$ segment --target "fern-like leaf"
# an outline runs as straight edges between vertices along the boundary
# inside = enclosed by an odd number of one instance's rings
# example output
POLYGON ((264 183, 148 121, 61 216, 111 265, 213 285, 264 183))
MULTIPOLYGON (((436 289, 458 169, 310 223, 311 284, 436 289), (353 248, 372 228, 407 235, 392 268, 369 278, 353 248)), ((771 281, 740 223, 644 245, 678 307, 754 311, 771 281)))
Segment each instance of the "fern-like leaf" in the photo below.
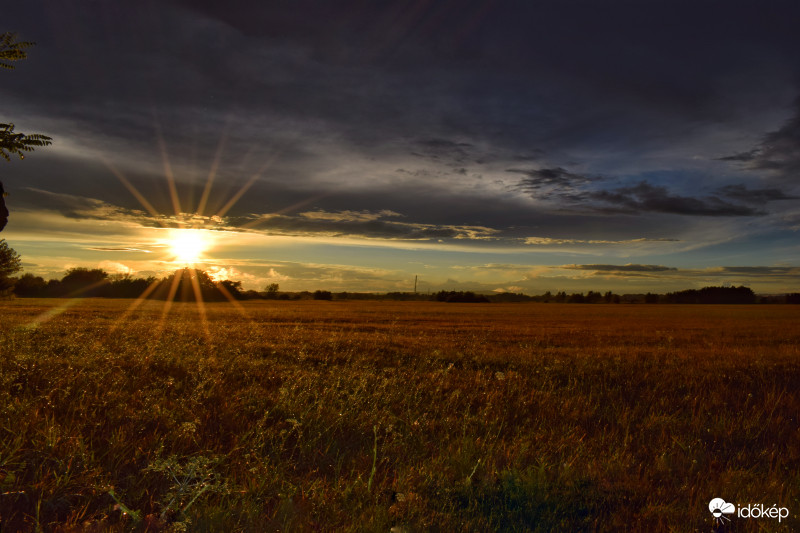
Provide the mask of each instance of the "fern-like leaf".
POLYGON ((17 41, 17 34, 10 32, 0 33, 0 68, 10 69, 14 69, 14 65, 9 62, 27 59, 27 52, 24 50, 36 43, 25 41, 17 41))
POLYGON ((28 152, 33 151, 35 147, 46 146, 52 144, 52 139, 48 136, 40 134, 35 134, 27 135, 14 132, 14 124, 0 124, 0 155, 7 161, 11 160, 10 155, 18 155, 20 159, 24 159, 24 152, 28 152))

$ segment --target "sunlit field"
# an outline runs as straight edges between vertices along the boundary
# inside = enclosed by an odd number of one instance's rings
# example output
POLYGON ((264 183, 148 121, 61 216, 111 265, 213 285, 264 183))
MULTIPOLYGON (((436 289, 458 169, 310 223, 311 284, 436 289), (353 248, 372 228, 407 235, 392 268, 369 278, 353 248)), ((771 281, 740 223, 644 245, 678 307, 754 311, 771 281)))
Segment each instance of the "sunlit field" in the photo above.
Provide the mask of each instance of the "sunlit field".
POLYGON ((711 498, 789 508, 791 516, 781 520, 732 517, 719 531, 795 531, 800 529, 800 307, 783 305, 745 306, 491 304, 284 301, 207 304, 203 313, 192 303, 147 302, 129 312, 130 300, 16 300, 0 302, 0 531, 319 531, 712 531, 711 498))

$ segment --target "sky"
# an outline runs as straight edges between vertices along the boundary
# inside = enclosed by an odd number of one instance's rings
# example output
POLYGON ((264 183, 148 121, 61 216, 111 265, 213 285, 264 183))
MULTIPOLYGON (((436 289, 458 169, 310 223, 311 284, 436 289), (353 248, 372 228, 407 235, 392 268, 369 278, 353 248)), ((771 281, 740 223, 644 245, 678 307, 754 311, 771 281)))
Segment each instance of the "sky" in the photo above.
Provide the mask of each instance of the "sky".
POLYGON ((56 279, 75 266, 157 278, 190 263, 220 279, 235 279, 251 290, 277 282, 282 290, 412 291, 453 290, 540 293, 547 291, 667 292, 713 285, 746 285, 761 293, 800 292, 800 31, 800 4, 793 1, 406 0, 182 1, 27 0, 4 7, 2 28, 36 44, 14 70, 0 70, 0 122, 14 122, 17 132, 49 134, 54 144, 0 167, 11 217, 1 237, 22 256, 24 272, 56 279))

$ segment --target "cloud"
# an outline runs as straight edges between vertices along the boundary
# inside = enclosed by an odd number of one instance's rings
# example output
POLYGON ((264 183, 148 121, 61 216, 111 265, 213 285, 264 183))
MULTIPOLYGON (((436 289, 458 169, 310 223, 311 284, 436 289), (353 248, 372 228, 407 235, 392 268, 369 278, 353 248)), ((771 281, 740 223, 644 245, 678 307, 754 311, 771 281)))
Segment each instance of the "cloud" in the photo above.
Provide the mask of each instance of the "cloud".
POLYGON ((450 164, 462 165, 469 162, 483 162, 478 158, 477 160, 473 154, 474 145, 470 143, 453 141, 447 139, 437 138, 431 138, 414 141, 412 155, 450 164))
POLYGON ((736 266, 734 267, 726 266, 707 269, 705 272, 723 275, 728 275, 737 276, 741 275, 754 276, 796 276, 800 275, 800 266, 776 266, 772 267, 760 266, 736 266))
POLYGON ((578 265, 574 264, 572 265, 564 265, 559 268, 611 272, 654 272, 677 271, 677 268, 658 265, 629 264, 621 265, 597 264, 592 264, 578 265))
MULTIPOLYGON (((27 190, 35 195, 26 202, 39 208, 57 212, 68 218, 119 222, 144 227, 205 229, 231 231, 251 231, 273 235, 320 237, 352 237, 370 239, 425 241, 446 239, 473 241, 486 241, 498 238, 501 231, 485 226, 413 223, 385 219, 403 217, 403 215, 392 210, 368 211, 345 210, 332 212, 319 209, 292 215, 270 213, 259 215, 255 214, 234 217, 202 216, 195 213, 180 213, 176 215, 151 215, 142 211, 116 206, 98 199, 34 189, 27 190)), ((124 251, 137 251, 132 248, 124 248, 124 251)))
POLYGON ((755 160, 758 156, 761 150, 757 149, 754 149, 749 151, 736 154, 719 158, 717 160, 724 161, 732 161, 749 162, 755 160))
MULTIPOLYGON (((243 272, 233 267, 227 267, 213 266, 207 269, 207 272, 214 281, 230 280, 237 281, 241 281, 243 285, 250 286, 256 285, 263 280, 263 278, 246 272, 243 272)), ((274 276, 269 278, 282 281, 289 278, 285 276, 274 276)))
POLYGON ((243 281, 243 287, 263 290, 264 286, 271 283, 279 283, 282 290, 312 290, 319 288, 336 291, 381 291, 401 289, 406 290, 410 283, 413 288, 413 275, 409 281, 406 274, 388 269, 364 267, 333 263, 329 264, 286 261, 233 260, 227 262, 225 266, 211 266, 207 270, 220 280, 226 278, 243 281))
POLYGON ((267 214, 250 218, 242 217, 234 223, 261 232, 274 235, 342 237, 358 237, 371 239, 426 240, 448 239, 461 240, 490 240, 497 237, 499 230, 482 226, 441 225, 383 220, 384 217, 395 217, 403 215, 387 210, 374 213, 365 211, 357 212, 352 211, 328 212, 319 210, 304 213, 294 216, 289 215, 267 214))
POLYGON ((97 267, 109 273, 116 274, 131 274, 134 272, 132 268, 122 263, 108 260, 99 263, 97 267))
POLYGON ((320 210, 316 210, 298 214, 302 217, 313 220, 321 220, 335 222, 367 222, 377 220, 384 217, 401 217, 401 214, 388 210, 383 210, 378 212, 360 211, 352 211, 348 210, 336 212, 327 212, 320 210))
MULTIPOLYGON (((22 209, 30 211, 45 211, 56 212, 67 218, 79 220, 111 221, 146 227, 216 229, 222 229, 223 218, 216 216, 204 216, 194 213, 180 213, 173 215, 149 214, 141 210, 123 207, 98 199, 84 196, 53 192, 29 187, 22 190, 25 194, 20 195, 22 209)), ((133 249, 126 249, 126 251, 140 251, 133 249)))
POLYGON ((712 285, 728 282, 723 280, 733 279, 737 283, 752 283, 756 281, 760 283, 779 282, 790 282, 800 274, 800 266, 721 266, 698 269, 669 267, 663 265, 629 264, 624 265, 604 264, 571 264, 552 267, 547 267, 552 271, 557 271, 561 269, 580 271, 590 273, 594 276, 620 278, 644 278, 689 284, 712 285))
POLYGON ((580 199, 582 195, 576 192, 580 187, 598 179, 569 172, 562 167, 551 167, 553 168, 531 169, 508 168, 506 172, 526 175, 518 183, 515 188, 528 193, 534 197, 547 199, 556 195, 562 198, 574 200, 580 199))
POLYGON ((796 183, 796 177, 800 169, 800 109, 800 96, 795 103, 794 115, 784 123, 782 127, 775 131, 766 134, 757 146, 748 151, 721 158, 721 160, 738 162, 743 163, 745 168, 755 170, 764 170, 781 180, 792 184, 796 183))
POLYGON ((513 285, 511 286, 503 287, 499 287, 492 290, 492 292, 498 293, 502 294, 507 292, 516 293, 521 293, 525 290, 523 286, 513 285))
POLYGON ((799 199, 800 197, 788 195, 781 190, 776 188, 749 189, 744 185, 739 184, 735 185, 728 185, 717 189, 717 193, 732 199, 748 203, 760 204, 764 204, 771 201, 799 199))
POLYGON ((579 184, 583 184, 588 183, 596 179, 569 172, 559 166, 553 168, 531 169, 523 169, 511 168, 506 170, 507 172, 527 175, 520 183, 520 187, 524 190, 537 190, 546 186, 570 187, 579 184))
POLYGON ((523 243, 527 245, 538 245, 545 246, 569 244, 567 245, 582 244, 600 245, 611 244, 615 245, 622 244, 629 244, 653 242, 680 242, 680 239, 666 238, 642 238, 622 240, 592 240, 570 239, 562 239, 542 237, 526 237, 523 243))
POLYGON ((766 213, 748 206, 730 203, 713 196, 701 198, 671 195, 665 187, 652 185, 644 180, 632 187, 623 187, 609 191, 595 191, 588 194, 592 199, 617 206, 623 211, 632 213, 651 212, 696 216, 758 216, 766 213))
POLYGON ((85 249, 93 251, 114 252, 131 252, 150 253, 153 251, 147 249, 128 247, 107 247, 93 246, 91 247, 86 247, 85 249))
POLYGON ((111 220, 109 219, 124 220, 141 217, 145 212, 115 206, 98 199, 83 196, 61 193, 57 193, 41 189, 28 187, 23 189, 32 194, 33 198, 29 200, 23 196, 21 204, 40 209, 56 211, 69 218, 80 219, 111 220))

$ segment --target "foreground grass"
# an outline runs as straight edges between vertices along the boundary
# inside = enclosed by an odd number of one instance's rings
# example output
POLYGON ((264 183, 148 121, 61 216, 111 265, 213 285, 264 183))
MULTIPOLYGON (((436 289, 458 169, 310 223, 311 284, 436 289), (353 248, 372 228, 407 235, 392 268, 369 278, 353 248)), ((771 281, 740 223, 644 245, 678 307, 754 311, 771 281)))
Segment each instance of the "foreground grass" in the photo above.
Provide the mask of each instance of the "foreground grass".
POLYGON ((415 531, 711 531, 710 498, 790 508, 789 520, 733 518, 734 531, 790 531, 800 529, 800 401, 796 392, 800 383, 800 309, 788 306, 642 306, 525 304, 491 305, 367 302, 283 302, 209 305, 203 317, 193 304, 175 304, 164 319, 163 303, 148 302, 124 317, 129 301, 94 301, 17 300, 0 303, 0 531, 303 531, 308 530, 415 531))

